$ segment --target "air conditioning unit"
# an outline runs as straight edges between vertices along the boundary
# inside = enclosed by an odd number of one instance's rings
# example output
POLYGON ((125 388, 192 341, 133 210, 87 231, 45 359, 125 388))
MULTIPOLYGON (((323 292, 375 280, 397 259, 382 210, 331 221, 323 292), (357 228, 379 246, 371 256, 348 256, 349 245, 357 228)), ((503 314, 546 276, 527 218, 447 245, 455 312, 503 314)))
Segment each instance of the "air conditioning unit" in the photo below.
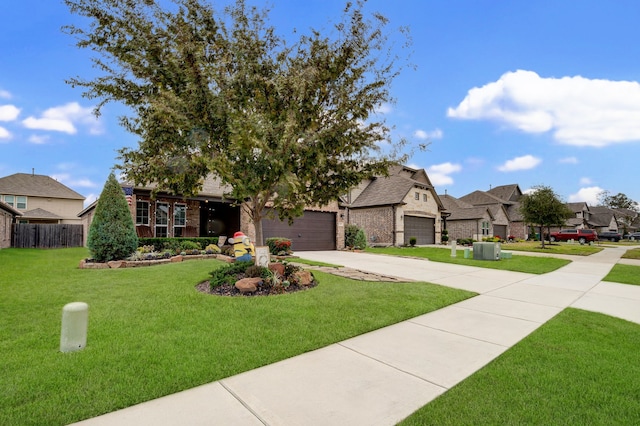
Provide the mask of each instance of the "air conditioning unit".
POLYGON ((501 249, 499 243, 489 242, 473 242, 473 258, 480 260, 500 260, 500 253, 501 249))

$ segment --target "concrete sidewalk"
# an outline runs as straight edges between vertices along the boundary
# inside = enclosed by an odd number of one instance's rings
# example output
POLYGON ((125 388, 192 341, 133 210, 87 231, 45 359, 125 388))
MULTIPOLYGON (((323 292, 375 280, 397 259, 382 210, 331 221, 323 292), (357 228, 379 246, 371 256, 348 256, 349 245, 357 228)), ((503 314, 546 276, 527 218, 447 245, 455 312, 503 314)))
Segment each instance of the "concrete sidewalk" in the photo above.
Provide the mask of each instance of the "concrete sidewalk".
POLYGON ((335 252, 304 252, 304 258, 348 266, 352 268, 407 279, 425 281, 478 292, 479 296, 425 315, 274 364, 78 423, 84 425, 323 425, 393 425, 487 364, 568 306, 602 312, 640 323, 640 287, 600 282, 625 251, 612 248, 585 258, 577 258, 570 264, 550 274, 534 275, 361 253, 335 252))

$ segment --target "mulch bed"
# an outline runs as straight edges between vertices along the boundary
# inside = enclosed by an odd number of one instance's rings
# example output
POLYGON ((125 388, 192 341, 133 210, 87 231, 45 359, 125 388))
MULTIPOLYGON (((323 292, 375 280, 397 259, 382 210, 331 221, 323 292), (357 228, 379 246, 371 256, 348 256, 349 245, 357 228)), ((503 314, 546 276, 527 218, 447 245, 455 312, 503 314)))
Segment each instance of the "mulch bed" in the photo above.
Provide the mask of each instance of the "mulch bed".
POLYGON ((293 293, 306 290, 317 286, 317 280, 308 286, 303 286, 291 285, 283 289, 275 289, 271 287, 260 286, 256 292, 252 293, 242 293, 233 285, 222 285, 218 286, 212 290, 210 287, 209 280, 200 283, 196 286, 196 290, 202 293, 221 296, 244 296, 248 297, 255 296, 265 296, 283 294, 293 293))

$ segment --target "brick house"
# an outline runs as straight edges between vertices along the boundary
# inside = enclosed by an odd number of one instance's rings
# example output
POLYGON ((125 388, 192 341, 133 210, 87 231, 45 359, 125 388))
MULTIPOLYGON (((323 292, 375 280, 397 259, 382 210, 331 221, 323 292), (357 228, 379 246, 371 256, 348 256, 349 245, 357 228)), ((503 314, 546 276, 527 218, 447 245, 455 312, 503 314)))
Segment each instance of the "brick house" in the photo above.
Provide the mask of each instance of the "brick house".
POLYGON ((523 193, 517 184, 510 184, 495 187, 487 191, 475 191, 460 198, 460 200, 477 207, 484 206, 490 208, 494 216, 493 231, 493 235, 505 238, 512 236, 517 239, 527 239, 528 235, 528 228, 522 217, 519 210, 520 206, 519 200, 523 193))
MULTIPOLYGON (((153 196, 154 186, 136 186, 126 183, 121 184, 128 200, 131 214, 139 237, 215 237, 224 236, 231 237, 236 231, 241 231, 255 241, 255 227, 242 205, 224 196, 231 189, 224 186, 219 179, 211 176, 204 181, 201 191, 194 197, 185 197, 164 192, 159 192, 153 196)), ((262 222, 264 239, 271 237, 282 237, 291 239, 293 251, 316 250, 336 250, 344 247, 344 215, 340 215, 337 201, 325 206, 307 207, 302 217, 296 218, 291 226, 276 219, 264 218, 262 222)), ((90 225, 95 204, 84 210, 81 216, 87 230, 90 225)))
POLYGON ((11 247, 12 225, 16 222, 16 218, 22 215, 20 212, 7 204, 1 201, 0 202, 0 249, 11 247))
POLYGON ((17 173, 0 179, 0 200, 21 213, 19 223, 44 224, 81 224, 78 214, 83 208, 85 197, 48 176, 32 174, 17 173))
POLYGON ((365 180, 342 198, 348 223, 363 228, 370 245, 399 245, 408 244, 411 237, 416 237, 418 245, 441 243, 441 224, 444 207, 424 169, 415 169, 405 166, 397 166, 390 169, 388 178, 381 176, 365 180))
MULTIPOLYGON (((448 214, 446 221, 446 228, 449 234, 450 240, 457 240, 470 238, 477 241, 481 241, 485 237, 490 237, 494 236, 494 223, 496 218, 492 212, 492 209, 486 206, 474 206, 452 196, 446 194, 439 196, 448 214)), ((506 217, 506 212, 502 211, 502 215, 506 217)))

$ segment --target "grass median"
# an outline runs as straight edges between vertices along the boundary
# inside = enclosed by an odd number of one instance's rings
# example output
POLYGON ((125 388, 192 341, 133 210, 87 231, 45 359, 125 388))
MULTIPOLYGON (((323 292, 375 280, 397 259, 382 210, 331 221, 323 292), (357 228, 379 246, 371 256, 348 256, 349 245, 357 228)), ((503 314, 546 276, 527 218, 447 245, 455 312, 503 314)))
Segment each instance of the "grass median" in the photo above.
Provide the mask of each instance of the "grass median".
MULTIPOLYGON (((460 249, 456 250, 456 257, 451 257, 451 249, 431 247, 385 247, 383 248, 367 248, 366 251, 370 253, 425 258, 431 261, 503 270, 536 274, 548 273, 568 264, 569 260, 547 257, 538 257, 519 255, 514 256, 508 259, 502 259, 498 261, 483 260, 479 260, 471 258, 464 258, 464 249, 460 249)), ((506 250, 506 246, 502 247, 506 250)))
POLYGON ((208 272, 224 264, 214 260, 197 260, 151 267, 107 270, 77 270, 78 261, 87 255, 85 249, 42 250, 0 249, 0 261, 3 271, 0 277, 0 370, 0 425, 56 425, 74 422, 220 379, 309 351, 428 312, 470 297, 472 293, 424 283, 377 283, 356 281, 316 272, 320 285, 310 290, 286 295, 263 297, 220 297, 197 292, 193 286, 208 278, 208 272), (76 300, 89 304, 89 327, 87 345, 82 351, 66 354, 59 353, 61 311, 63 306, 76 300))
POLYGON ((524 424, 547 425, 607 425, 616 424, 634 425, 640 423, 640 381, 640 353, 637 349, 637 343, 640 339, 640 325, 600 314, 573 309, 567 309, 485 367, 406 419, 400 425, 519 425, 524 424))

